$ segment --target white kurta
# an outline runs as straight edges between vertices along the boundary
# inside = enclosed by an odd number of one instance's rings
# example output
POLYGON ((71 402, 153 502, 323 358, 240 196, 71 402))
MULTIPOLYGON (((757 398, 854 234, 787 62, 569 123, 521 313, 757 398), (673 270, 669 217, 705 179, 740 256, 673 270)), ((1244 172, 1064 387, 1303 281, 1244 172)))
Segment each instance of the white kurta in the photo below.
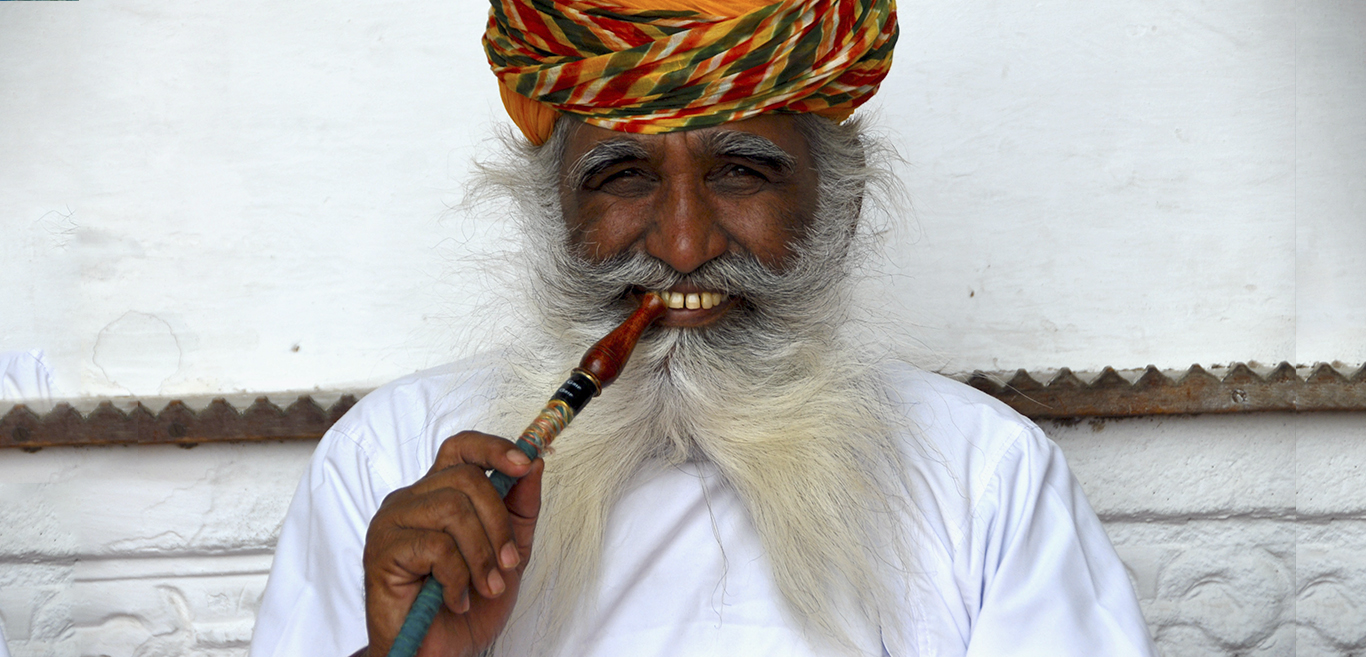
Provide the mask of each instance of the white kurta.
MULTIPOLYGON (((1034 425, 995 400, 963 384, 906 367, 890 373, 914 432, 902 440, 916 516, 912 523, 915 566, 897 586, 907 600, 903 629, 897 636, 880 636, 876 628, 856 639, 868 653, 928 657, 967 656, 1127 657, 1155 654, 1125 570, 1058 449, 1034 425)), ((563 655, 819 655, 789 621, 742 503, 708 465, 689 465, 643 471, 614 510, 608 531, 598 607, 565 641, 563 655)), ((367 524, 386 494, 425 475, 443 439, 469 427, 487 396, 488 367, 452 365, 403 378, 368 395, 323 438, 287 514, 253 638, 251 656, 349 655, 366 643, 361 558, 367 524)))

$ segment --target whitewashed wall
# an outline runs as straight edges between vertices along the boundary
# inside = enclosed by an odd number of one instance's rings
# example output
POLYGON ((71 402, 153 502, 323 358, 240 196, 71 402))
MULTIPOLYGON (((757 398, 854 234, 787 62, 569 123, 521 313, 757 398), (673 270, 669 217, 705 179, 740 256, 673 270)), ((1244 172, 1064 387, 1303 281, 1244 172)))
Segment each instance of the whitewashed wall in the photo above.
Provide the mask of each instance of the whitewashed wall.
MULTIPOLYGON (((44 349, 56 397, 373 386, 471 348, 452 337, 485 290, 459 258, 494 247, 494 220, 447 213, 493 126, 505 122, 478 44, 485 7, 477 0, 419 2, 233 3, 76 2, 0 4, 0 281, 0 350, 44 349)), ((1366 360, 1366 118, 1366 8, 1359 2, 1132 1, 1103 3, 916 3, 901 7, 902 40, 887 88, 870 104, 908 162, 901 172, 914 205, 891 238, 892 311, 913 327, 930 364, 951 370, 1105 366, 1183 368, 1194 362, 1366 360)))
MULTIPOLYGON (((1167 657, 1227 655, 1273 657, 1359 655, 1366 647, 1366 488, 1366 415, 1270 415, 1245 417, 1176 417, 1043 426, 1063 449, 1131 573, 1152 632, 1167 657)), ((176 655, 214 657, 245 654, 279 523, 313 445, 298 442, 255 445, 205 445, 189 450, 173 447, 52 449, 0 458, 0 614, 14 655, 176 655)))
MULTIPOLYGON (((82 1, 66 3, 0 2, 0 352, 42 351, 53 398, 365 388, 473 349, 464 319, 487 297, 470 257, 496 246, 499 225, 449 212, 488 133, 503 120, 477 44, 485 7, 478 2, 176 3, 82 1)), ((889 306, 927 366, 948 371, 1050 367, 1183 367, 1191 363, 1366 361, 1366 5, 1360 2, 1123 1, 1105 3, 903 3, 897 63, 873 110, 907 161, 900 171, 913 202, 890 237, 882 285, 893 292, 889 306)), ((1149 619, 1167 655, 1349 655, 1366 651, 1362 536, 1366 419, 1351 415, 1170 418, 1045 427, 1064 447, 1137 581, 1149 619)), ((242 654, 280 517, 308 451, 305 445, 0 451, 0 621, 16 655, 242 654)))

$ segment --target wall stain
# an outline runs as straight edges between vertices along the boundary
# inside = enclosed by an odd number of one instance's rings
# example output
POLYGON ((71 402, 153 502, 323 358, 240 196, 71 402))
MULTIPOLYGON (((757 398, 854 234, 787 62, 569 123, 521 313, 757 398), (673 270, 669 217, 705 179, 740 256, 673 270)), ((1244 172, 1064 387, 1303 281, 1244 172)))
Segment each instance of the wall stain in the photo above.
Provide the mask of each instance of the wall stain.
POLYGON ((134 395, 151 395, 160 393, 163 384, 180 370, 183 357, 180 341, 170 324, 156 315, 130 310, 100 330, 93 347, 91 360, 109 383, 134 395))

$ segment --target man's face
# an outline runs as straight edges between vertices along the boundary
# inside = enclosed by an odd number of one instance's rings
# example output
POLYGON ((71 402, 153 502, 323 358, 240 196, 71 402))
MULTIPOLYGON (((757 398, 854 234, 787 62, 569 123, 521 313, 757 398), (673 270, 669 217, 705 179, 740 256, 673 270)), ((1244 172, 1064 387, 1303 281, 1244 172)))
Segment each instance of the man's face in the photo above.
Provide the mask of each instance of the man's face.
MULTIPOLYGON (((782 268, 790 254, 790 244, 799 239, 812 220, 817 206, 817 177, 807 140, 796 128, 794 115, 765 115, 717 127, 657 135, 626 134, 578 123, 569 135, 560 180, 560 200, 572 244, 588 258, 599 261, 631 251, 645 252, 685 275, 722 254, 749 254, 774 271, 782 268)), ((674 326, 703 326, 722 316, 738 300, 685 282, 667 290, 677 294, 661 323, 674 326)))

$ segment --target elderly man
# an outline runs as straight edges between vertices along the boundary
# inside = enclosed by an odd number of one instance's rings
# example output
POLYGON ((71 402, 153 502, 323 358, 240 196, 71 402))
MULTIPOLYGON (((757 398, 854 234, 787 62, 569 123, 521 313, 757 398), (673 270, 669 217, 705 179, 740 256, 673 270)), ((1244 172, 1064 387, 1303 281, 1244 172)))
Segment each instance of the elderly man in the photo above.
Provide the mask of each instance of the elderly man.
POLYGON ((644 6, 494 0, 486 44, 507 108, 527 139, 505 162, 484 166, 485 188, 501 190, 518 203, 525 235, 526 333, 495 355, 407 377, 370 394, 325 437, 288 513, 253 642, 252 655, 385 654, 426 577, 442 582, 446 594, 422 655, 1150 655, 1153 651, 1125 572, 1057 449, 1029 422, 969 388, 896 362, 857 317, 849 281, 867 243, 860 219, 889 174, 851 111, 873 93, 889 67, 897 23, 887 0, 763 3, 748 0, 653 0, 644 6), (533 463, 501 436, 516 435, 590 344, 619 322, 646 291, 662 291, 670 310, 642 340, 620 380, 557 441, 555 454, 533 463), (521 478, 503 500, 485 477, 488 469, 521 478))

